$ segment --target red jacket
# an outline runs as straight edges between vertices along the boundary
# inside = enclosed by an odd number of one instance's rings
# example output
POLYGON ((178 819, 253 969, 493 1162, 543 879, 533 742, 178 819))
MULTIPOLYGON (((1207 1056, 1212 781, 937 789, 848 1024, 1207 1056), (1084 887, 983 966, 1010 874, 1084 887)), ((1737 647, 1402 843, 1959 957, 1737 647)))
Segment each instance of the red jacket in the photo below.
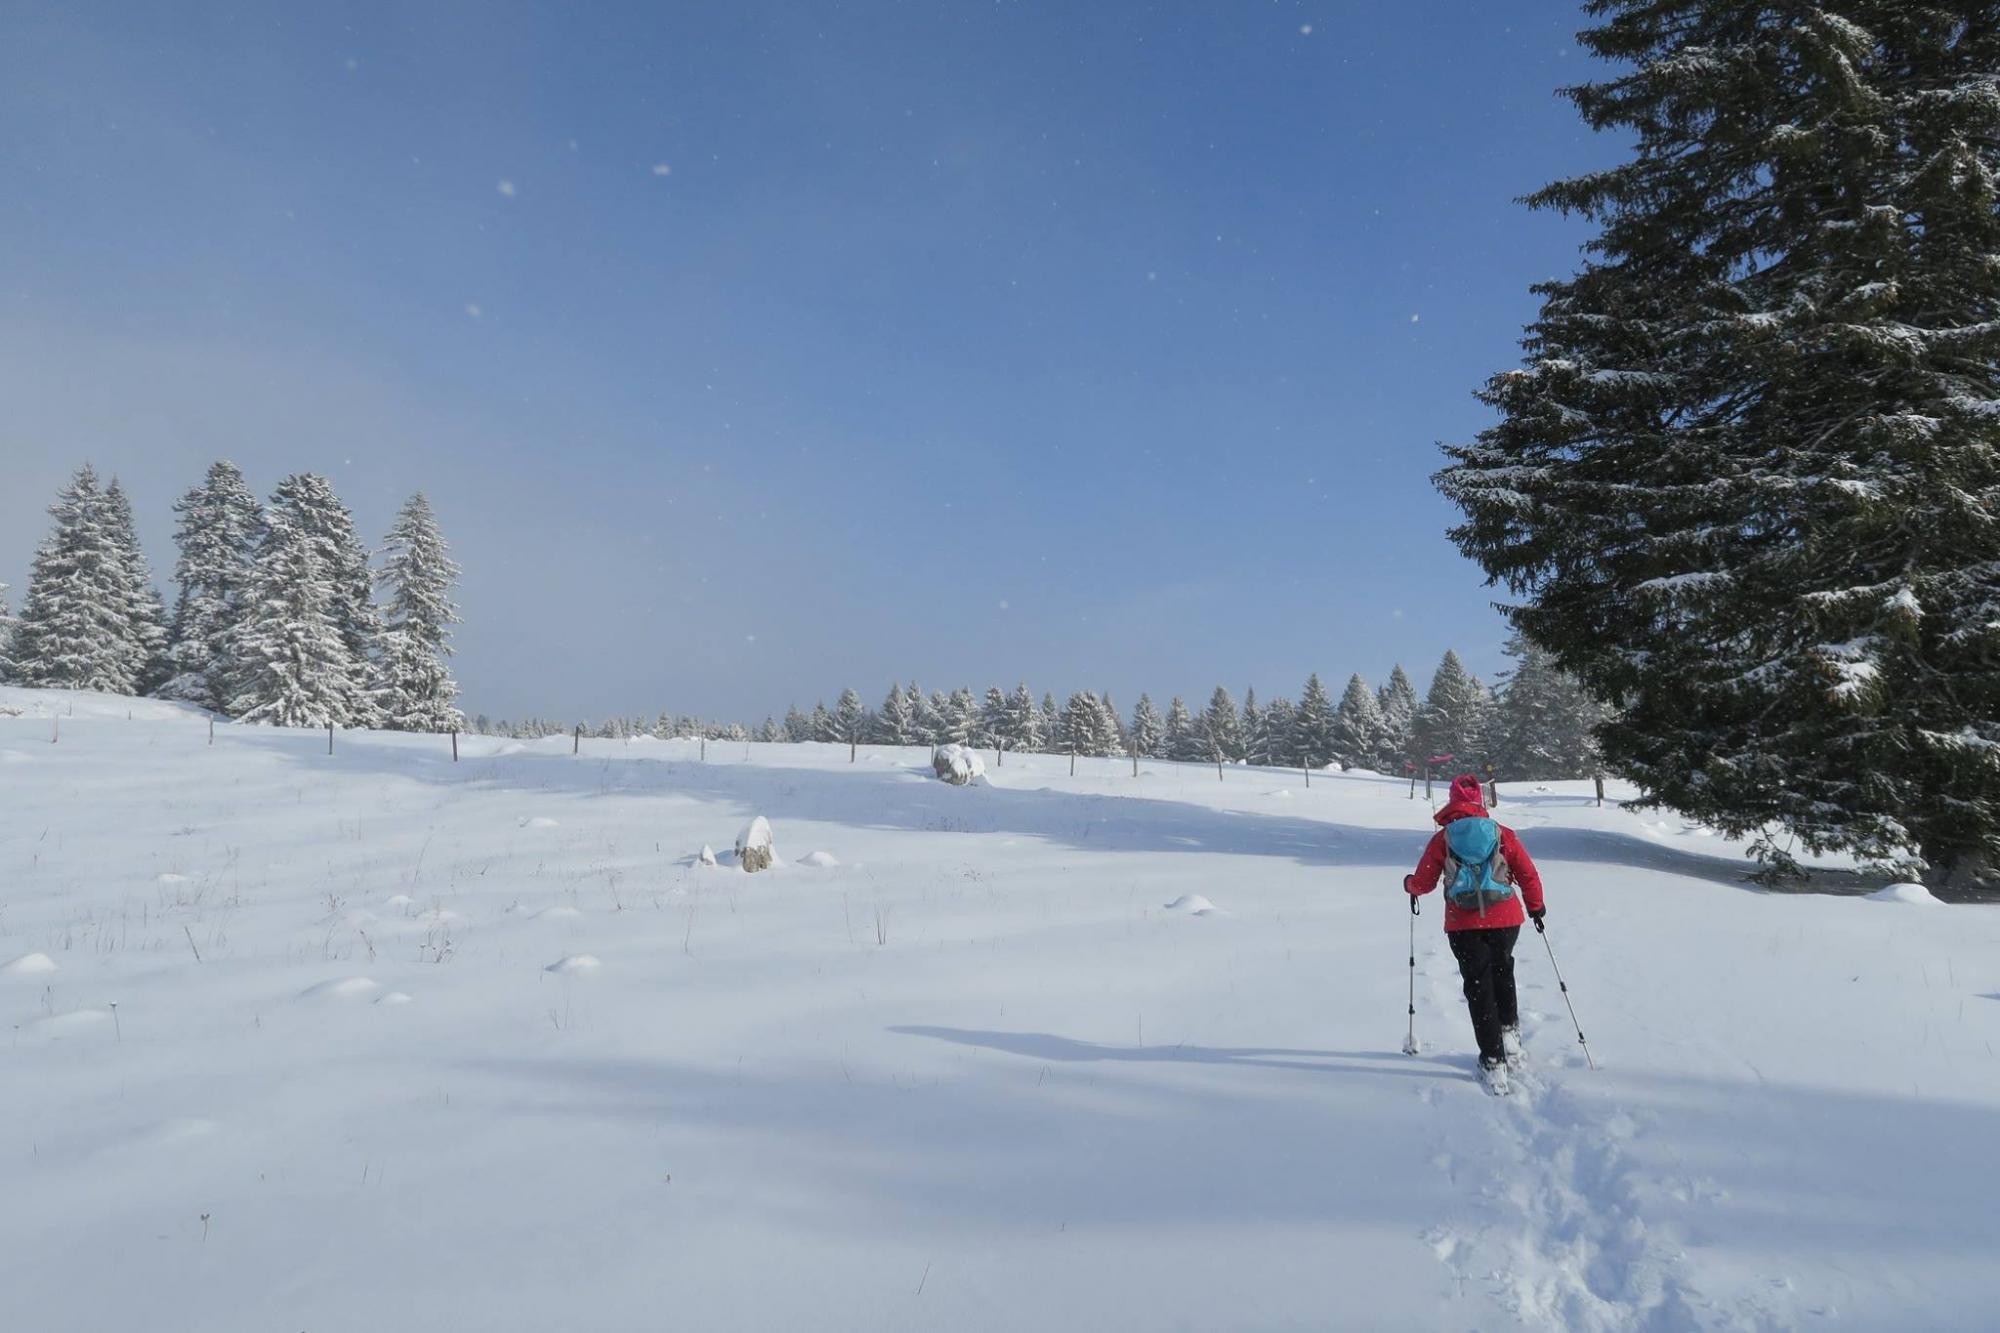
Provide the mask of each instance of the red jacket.
MULTIPOLYGON (((1544 906, 1543 887, 1536 867, 1512 830, 1500 827, 1500 853, 1518 891, 1510 900, 1488 907, 1484 914, 1455 906, 1446 899, 1445 928, 1448 933, 1467 929, 1518 927, 1525 923, 1528 911, 1541 911, 1544 906)), ((1404 881, 1406 889, 1413 897, 1428 894, 1436 888, 1446 861, 1446 842, 1442 826, 1458 818, 1490 816, 1475 780, 1468 777, 1454 781, 1451 801, 1434 816, 1441 829, 1432 836, 1414 873, 1404 881)))

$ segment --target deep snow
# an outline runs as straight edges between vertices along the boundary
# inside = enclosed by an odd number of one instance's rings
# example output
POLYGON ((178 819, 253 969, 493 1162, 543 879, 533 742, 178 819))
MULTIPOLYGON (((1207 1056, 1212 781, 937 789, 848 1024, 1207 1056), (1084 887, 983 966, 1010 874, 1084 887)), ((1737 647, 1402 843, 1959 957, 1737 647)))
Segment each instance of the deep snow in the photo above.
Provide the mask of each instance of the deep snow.
POLYGON ((1518 948, 1531 1072, 1510 1100, 1483 1097, 1434 906, 1418 919, 1418 1057, 1402 1056, 1408 914, 1397 886, 1422 847, 1429 807, 1388 779, 1200 767, 1011 756, 967 788, 936 781, 924 752, 797 746, 679 744, 462 739, 458 765, 441 738, 291 732, 218 726, 166 704, 1 691, 0 783, 0 1002, 12 1028, 0 1103, 6 1326, 26 1329, 1289 1328, 1990 1327, 2000 1287, 1993 1185, 2000 1180, 2000 915, 1986 907, 1763 893, 1743 884, 1739 849, 1675 819, 1593 808, 1583 785, 1506 792, 1500 809, 1544 867, 1553 941, 1602 1071, 1586 1072, 1539 939, 1518 948), (760 814, 801 858, 756 875, 696 859, 760 814))

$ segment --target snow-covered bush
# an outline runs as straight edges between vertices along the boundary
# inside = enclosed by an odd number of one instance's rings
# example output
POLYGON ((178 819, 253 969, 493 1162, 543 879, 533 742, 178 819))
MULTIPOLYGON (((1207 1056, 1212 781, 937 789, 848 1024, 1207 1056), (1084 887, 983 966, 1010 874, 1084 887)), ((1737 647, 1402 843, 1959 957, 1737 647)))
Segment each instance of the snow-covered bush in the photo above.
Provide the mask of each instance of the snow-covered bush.
POLYGON ((933 756, 933 767, 937 777, 954 785, 966 785, 984 776, 984 766, 980 754, 964 745, 954 743, 938 747, 933 756))

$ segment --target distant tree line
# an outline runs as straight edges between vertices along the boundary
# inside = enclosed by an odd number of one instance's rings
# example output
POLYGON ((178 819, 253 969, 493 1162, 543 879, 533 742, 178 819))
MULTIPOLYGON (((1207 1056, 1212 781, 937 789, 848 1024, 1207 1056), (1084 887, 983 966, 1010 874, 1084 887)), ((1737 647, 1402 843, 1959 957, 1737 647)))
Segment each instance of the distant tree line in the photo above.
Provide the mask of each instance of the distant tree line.
POLYGON ((456 685, 448 669, 450 627, 459 621, 450 593, 458 574, 424 495, 410 497, 375 555, 357 538, 351 515, 325 478, 306 472, 285 477, 266 504, 258 503, 235 464, 220 460, 177 504, 175 599, 170 611, 159 596, 135 531, 132 506, 117 479, 102 486, 92 466, 79 468, 50 509, 54 526, 36 552, 20 614, 9 616, 0 584, 0 680, 18 685, 149 695, 184 701, 244 722, 442 732, 460 726, 456 685))
POLYGON ((1432 762, 1512 780, 1550 780, 1591 776, 1601 770, 1593 732, 1607 714, 1543 652, 1516 638, 1507 647, 1514 664, 1493 690, 1468 671, 1456 652, 1446 652, 1421 698, 1400 665, 1379 690, 1354 674, 1336 703, 1316 673, 1308 678, 1296 702, 1283 696, 1262 702, 1248 689, 1240 707, 1226 688, 1217 687, 1199 713, 1175 696, 1163 712, 1143 693, 1127 719, 1107 692, 1072 692, 1060 706, 1052 692, 1037 698, 1027 685, 923 691, 916 683, 894 683, 874 709, 852 687, 841 692, 830 709, 823 701, 753 727, 664 713, 589 724, 533 719, 511 723, 475 716, 471 731, 528 738, 577 733, 607 739, 659 738, 895 745, 965 744, 1008 751, 1318 768, 1334 765, 1393 773, 1421 771, 1432 762))

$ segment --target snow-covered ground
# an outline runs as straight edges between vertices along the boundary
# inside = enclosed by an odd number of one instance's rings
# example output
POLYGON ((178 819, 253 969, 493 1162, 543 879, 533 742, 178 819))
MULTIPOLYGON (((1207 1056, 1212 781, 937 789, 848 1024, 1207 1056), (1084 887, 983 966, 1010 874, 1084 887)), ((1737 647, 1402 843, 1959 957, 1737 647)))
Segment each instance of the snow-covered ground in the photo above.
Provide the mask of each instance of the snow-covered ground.
POLYGON ((32 1330, 1006 1328, 1991 1328, 2000 1299, 2000 912, 1916 901, 1764 894, 1742 884, 1739 850, 1673 819, 1594 808, 1581 787, 1505 792, 1501 810, 1545 868, 1553 940, 1601 1070, 1587 1072, 1538 939, 1518 951, 1532 1074, 1514 1099, 1483 1096, 1434 905, 1417 922, 1419 1057, 1402 1056, 1408 915, 1398 885, 1420 849, 1429 809, 1393 780, 1197 768, 1012 756, 966 788, 935 780, 924 752, 746 745, 590 742, 464 739, 349 735, 223 727, 159 703, 1 692, 0 838, 0 1002, 12 1028, 0 1090, 0 1302, 6 1327, 32 1330), (773 823, 780 866, 760 875, 696 863, 761 813, 773 823))

